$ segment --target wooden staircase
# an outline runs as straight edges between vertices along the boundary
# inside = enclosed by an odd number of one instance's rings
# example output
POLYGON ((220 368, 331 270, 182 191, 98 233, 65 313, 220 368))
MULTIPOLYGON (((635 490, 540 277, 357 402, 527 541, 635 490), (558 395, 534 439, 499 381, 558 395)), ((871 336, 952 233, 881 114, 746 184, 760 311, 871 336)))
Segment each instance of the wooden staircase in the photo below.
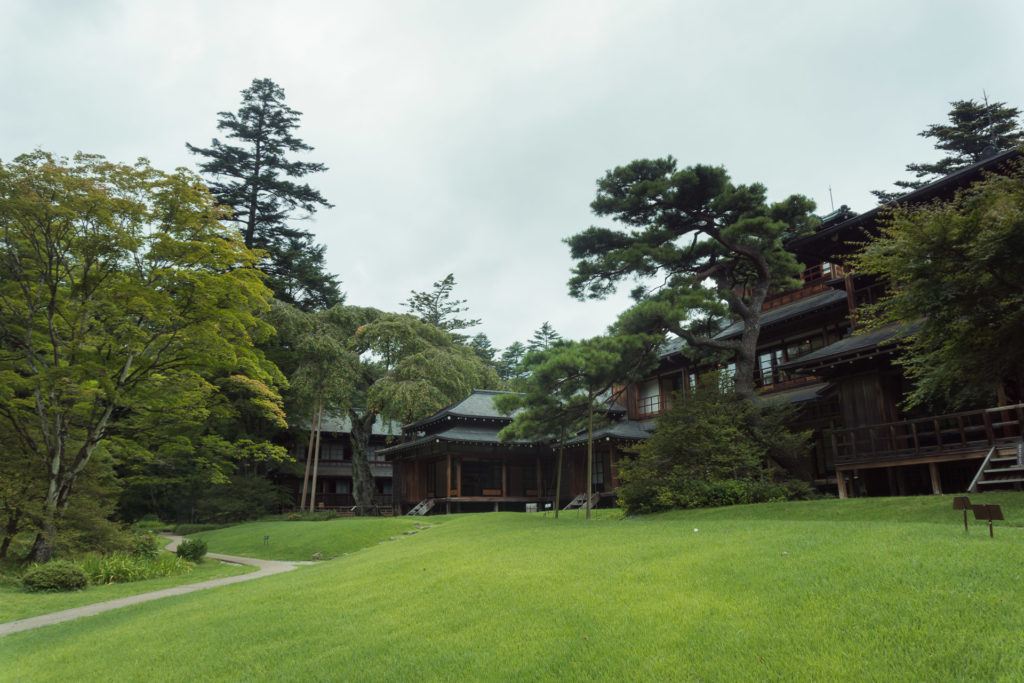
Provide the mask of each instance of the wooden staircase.
MULTIPOLYGON (((585 493, 580 493, 563 508, 563 511, 576 510, 586 507, 586 503, 587 497, 585 493)), ((600 493, 595 493, 591 498, 590 508, 592 509, 596 508, 600 498, 600 493)))
POLYGON ((432 498, 427 498, 416 504, 407 514, 407 516, 424 516, 434 507, 436 500, 432 498))
POLYGON ((991 490, 996 488, 1010 486, 1019 490, 1024 484, 1024 439, 1018 442, 993 446, 988 453, 967 491, 974 493, 983 490, 991 490))

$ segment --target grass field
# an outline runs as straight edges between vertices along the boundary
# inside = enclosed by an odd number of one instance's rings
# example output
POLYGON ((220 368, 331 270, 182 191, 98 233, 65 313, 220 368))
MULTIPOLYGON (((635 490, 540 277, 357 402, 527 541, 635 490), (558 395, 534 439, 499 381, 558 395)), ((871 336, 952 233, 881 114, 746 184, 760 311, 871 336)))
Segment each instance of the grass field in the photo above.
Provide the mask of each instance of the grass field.
POLYGON ((209 552, 277 560, 310 560, 313 553, 320 553, 323 559, 338 557, 387 540, 393 536, 416 530, 417 525, 436 523, 435 517, 426 522, 421 518, 399 517, 376 518, 360 517, 321 521, 266 521, 249 523, 193 534, 189 538, 202 538, 207 542, 209 552))
MULTIPOLYGON (((948 496, 758 505, 623 519, 605 513, 587 525, 573 514, 559 520, 515 513, 454 516, 431 528, 287 574, 139 606, 0 639, 3 678, 13 680, 592 680, 1020 680, 1024 669, 1024 599, 1024 528, 1000 525, 993 541, 979 522, 965 535, 948 496)), ((1024 520, 1024 494, 977 497, 1004 505, 1011 524, 1024 520)), ((309 537, 295 552, 312 553, 328 541, 309 537)), ((339 521, 305 525, 332 536, 339 521)))
POLYGON ((190 574, 125 583, 92 586, 80 591, 49 593, 28 593, 17 587, 5 585, 0 587, 0 623, 129 596, 176 586, 255 571, 254 567, 230 564, 208 559, 200 563, 190 574))

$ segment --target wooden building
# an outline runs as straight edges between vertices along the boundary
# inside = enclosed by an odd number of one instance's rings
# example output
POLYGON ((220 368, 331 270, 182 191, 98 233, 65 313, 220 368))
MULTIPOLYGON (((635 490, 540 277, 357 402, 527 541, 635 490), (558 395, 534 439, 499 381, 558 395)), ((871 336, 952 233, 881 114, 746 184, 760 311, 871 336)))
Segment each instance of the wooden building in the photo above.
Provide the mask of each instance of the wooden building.
MULTIPOLYGON (((396 503, 401 512, 462 512, 492 510, 525 510, 527 505, 536 505, 539 511, 554 501, 556 456, 549 443, 524 440, 501 441, 497 433, 512 421, 495 407, 494 398, 504 392, 475 389, 469 396, 423 420, 403 427, 405 441, 378 451, 378 455, 393 463, 396 503)), ((647 432, 637 423, 624 419, 625 409, 614 407, 609 410, 609 424, 595 432, 594 498, 591 505, 609 500, 617 483, 617 463, 623 447, 647 437, 647 432)), ((563 467, 560 498, 563 506, 586 501, 586 434, 572 438, 567 447, 563 467)))
MULTIPOLYGON (((348 416, 337 417, 325 415, 323 420, 317 478, 315 504, 317 508, 328 509, 351 508, 355 503, 353 495, 351 422, 348 416)), ((393 504, 393 491, 392 466, 380 453, 387 443, 401 434, 400 425, 377 419, 372 428, 368 456, 375 485, 373 505, 387 507, 393 504)), ((287 478, 287 484, 293 492, 296 507, 299 501, 307 454, 306 443, 296 443, 293 447, 293 454, 297 461, 294 473, 287 478)))
MULTIPOLYGON (((851 271, 850 258, 860 243, 878 234, 878 225, 884 205, 858 216, 844 207, 824 219, 816 233, 793 240, 787 246, 804 265, 801 288, 776 294, 765 302, 755 378, 761 400, 787 402, 798 406, 795 427, 813 430, 813 455, 808 461, 792 463, 793 472, 843 497, 854 495, 896 495, 958 491, 1024 482, 1024 469, 1018 461, 1016 449, 1022 434, 1024 406, 979 406, 974 410, 944 416, 905 412, 901 406, 908 384, 892 357, 899 352, 898 338, 914 329, 908 324, 861 334, 856 329, 856 308, 875 301, 882 292, 879 282, 851 271)), ((657 374, 629 388, 627 404, 631 420, 650 420, 660 415, 683 387, 693 387, 710 372, 731 372, 735 366, 688 361, 682 342, 675 339, 666 345, 657 374)), ((998 172, 1021 154, 1010 150, 936 181, 901 198, 900 204, 916 204, 946 198, 988 172, 998 172)), ((721 339, 739 335, 742 327, 737 323, 718 333, 721 339)))

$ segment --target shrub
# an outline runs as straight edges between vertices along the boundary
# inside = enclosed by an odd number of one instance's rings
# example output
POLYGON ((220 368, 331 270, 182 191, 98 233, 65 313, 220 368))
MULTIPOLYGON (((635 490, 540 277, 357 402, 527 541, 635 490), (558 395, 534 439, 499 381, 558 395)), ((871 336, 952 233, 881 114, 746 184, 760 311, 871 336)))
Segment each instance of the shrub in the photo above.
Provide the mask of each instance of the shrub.
POLYGON ((646 513, 673 508, 708 507, 809 497, 809 487, 796 482, 777 481, 780 465, 797 471, 805 458, 807 434, 791 432, 786 426, 786 412, 775 407, 744 401, 714 381, 697 390, 678 396, 670 410, 659 418, 657 428, 650 438, 635 449, 635 457, 624 459, 619 466, 621 484, 618 493, 618 502, 628 514, 646 513))
POLYGON ((136 556, 153 559, 159 555, 159 543, 156 535, 150 532, 136 532, 133 536, 131 546, 130 553, 136 556))
POLYGON ((201 539, 184 539, 179 545, 176 552, 177 556, 193 562, 200 562, 207 552, 207 545, 205 541, 201 539))
POLYGON ((28 592, 59 591, 67 591, 84 589, 88 583, 87 575, 82 568, 72 562, 55 560, 44 564, 34 565, 27 570, 22 578, 22 585, 28 592))
POLYGON ((88 555, 81 560, 82 568, 92 584, 122 583, 190 573, 195 566, 188 560, 168 554, 161 554, 151 557, 125 553, 113 553, 106 555, 88 555))

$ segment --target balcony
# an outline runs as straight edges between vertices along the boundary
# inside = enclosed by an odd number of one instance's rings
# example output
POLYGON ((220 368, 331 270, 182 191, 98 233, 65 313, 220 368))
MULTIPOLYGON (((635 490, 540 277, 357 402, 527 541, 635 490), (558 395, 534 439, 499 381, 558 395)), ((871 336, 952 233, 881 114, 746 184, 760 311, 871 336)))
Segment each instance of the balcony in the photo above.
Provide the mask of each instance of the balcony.
POLYGON ((981 457, 993 446, 1018 440, 1024 435, 1024 404, 978 410, 831 431, 830 438, 834 461, 837 466, 868 465, 884 463, 896 465, 913 461, 951 460, 960 458, 981 457))

